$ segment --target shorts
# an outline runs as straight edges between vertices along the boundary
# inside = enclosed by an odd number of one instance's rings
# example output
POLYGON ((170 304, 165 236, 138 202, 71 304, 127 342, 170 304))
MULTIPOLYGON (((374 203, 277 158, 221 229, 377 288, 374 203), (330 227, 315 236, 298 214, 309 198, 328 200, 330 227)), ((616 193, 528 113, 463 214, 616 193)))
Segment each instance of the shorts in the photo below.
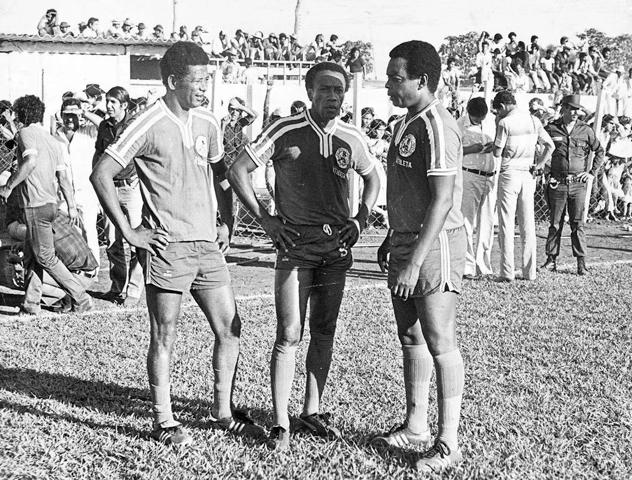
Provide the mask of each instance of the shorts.
POLYGON ((339 244, 339 234, 341 227, 327 225, 293 225, 287 224, 300 233, 300 237, 295 237, 290 234, 294 241, 295 247, 289 246, 287 253, 278 249, 275 269, 289 270, 306 269, 318 269, 325 272, 344 272, 351 268, 353 261, 350 247, 344 247, 339 244))
POLYGON ((230 284, 230 277, 225 259, 216 242, 200 241, 170 243, 165 250, 160 250, 155 256, 146 250, 139 249, 139 260, 143 268, 145 283, 150 284, 165 290, 180 292, 191 290, 216 289, 230 284))
MULTIPOLYGON (((417 284, 413 293, 410 297, 424 297, 437 292, 451 292, 460 293, 462 280, 465 264, 466 240, 465 227, 460 227, 452 230, 443 230, 433 244, 421 267, 417 284)), ((388 274, 388 287, 393 288, 399 271, 403 268, 411 253, 419 234, 393 232, 390 241, 390 256, 388 274)))

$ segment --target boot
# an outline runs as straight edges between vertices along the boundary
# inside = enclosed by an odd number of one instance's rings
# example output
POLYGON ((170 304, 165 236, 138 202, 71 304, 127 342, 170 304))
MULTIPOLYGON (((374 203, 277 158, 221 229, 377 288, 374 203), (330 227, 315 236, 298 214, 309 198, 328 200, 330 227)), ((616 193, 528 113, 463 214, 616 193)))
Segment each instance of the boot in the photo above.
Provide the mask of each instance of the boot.
POLYGON ((548 255, 547 258, 546 262, 539 268, 542 270, 549 270, 553 272, 557 272, 556 260, 556 256, 554 255, 548 255))
POLYGON ((577 257, 577 273, 582 276, 588 274, 588 271, 586 267, 585 261, 585 257, 577 257))

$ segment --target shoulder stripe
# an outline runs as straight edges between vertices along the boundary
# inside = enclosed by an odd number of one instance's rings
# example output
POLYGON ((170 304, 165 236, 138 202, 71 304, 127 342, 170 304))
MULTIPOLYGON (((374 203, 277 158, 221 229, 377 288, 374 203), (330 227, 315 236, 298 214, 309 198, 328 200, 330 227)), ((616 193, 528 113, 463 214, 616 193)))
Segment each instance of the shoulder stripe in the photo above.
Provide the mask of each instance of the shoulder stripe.
POLYGON ((443 122, 437 111, 436 105, 433 105, 431 108, 424 112, 421 118, 424 122, 429 137, 430 151, 431 156, 429 172, 433 170, 446 170, 447 168, 446 159, 444 129, 443 122))
POLYGON ((309 125, 307 121, 303 118, 286 117, 279 120, 270 127, 262 132, 258 138, 251 144, 251 152, 260 151, 266 151, 276 140, 287 132, 305 127, 309 125))
POLYGON ((138 130, 143 128, 148 120, 154 117, 160 118, 165 115, 159 105, 159 102, 156 103, 136 117, 133 118, 128 125, 127 124, 115 143, 110 145, 117 150, 129 142, 129 138, 133 136, 137 138, 136 134, 138 130))

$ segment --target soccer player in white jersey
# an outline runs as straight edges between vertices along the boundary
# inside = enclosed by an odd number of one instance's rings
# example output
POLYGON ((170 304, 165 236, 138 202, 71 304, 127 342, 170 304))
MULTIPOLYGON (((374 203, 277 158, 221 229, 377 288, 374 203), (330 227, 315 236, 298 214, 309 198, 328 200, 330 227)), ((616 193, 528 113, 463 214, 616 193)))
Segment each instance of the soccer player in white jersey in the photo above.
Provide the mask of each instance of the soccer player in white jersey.
POLYGON ((329 415, 321 411, 321 400, 331 363, 335 330, 347 272, 352 263, 351 247, 356 243, 376 200, 379 190, 378 166, 358 128, 337 119, 349 84, 347 76, 342 66, 325 61, 308 70, 305 82, 311 108, 295 115, 280 119, 268 126, 256 140, 244 149, 226 175, 244 204, 256 217, 277 248, 277 259, 275 269, 275 296, 277 320, 277 334, 271 360, 271 373, 274 425, 270 434, 269 447, 280 450, 289 447, 290 422, 288 408, 295 368, 295 354, 303 334, 308 300, 310 304, 310 343, 306 360, 307 378, 304 405, 299 421, 304 428, 316 435, 332 438, 340 437, 340 432, 331 424, 329 415), (278 216, 271 216, 257 201, 248 174, 270 160, 275 172, 275 198, 278 216), (354 218, 349 218, 348 173, 352 168, 365 180, 360 212, 354 218))
POLYGON ((441 72, 441 61, 434 47, 423 41, 408 41, 391 50, 387 73, 387 93, 395 106, 407 109, 407 115, 395 123, 392 140, 387 157, 387 203, 391 231, 378 251, 378 261, 383 271, 388 269, 388 280, 403 356, 406 409, 406 421, 372 440, 373 445, 397 446, 416 445, 428 448, 415 463, 421 471, 435 471, 460 461, 462 457, 457 437, 464 380, 464 369, 455 334, 457 295, 460 291, 465 261, 466 239, 461 207, 462 187, 462 148, 460 132, 456 122, 435 96, 441 72), (429 387, 433 366, 436 370, 438 398, 438 434, 433 443, 427 421, 429 387))
POLYGON ((212 427, 240 434, 259 436, 264 431, 243 413, 232 410, 232 396, 239 352, 240 324, 226 263, 223 254, 228 248, 232 223, 216 226, 217 209, 225 221, 232 222, 232 211, 225 171, 220 125, 213 114, 201 107, 208 85, 208 56, 197 44, 179 41, 168 49, 160 63, 162 79, 167 91, 164 97, 132 119, 114 143, 109 146, 94 170, 91 179, 106 213, 128 242, 139 249, 139 258, 143 266, 150 323, 150 341, 147 364, 155 425, 151 437, 164 444, 184 445, 193 442, 190 434, 172 415, 170 394, 170 361, 176 336, 182 293, 188 289, 208 320, 215 336, 213 352, 214 394, 210 423, 212 427), (135 162, 144 202, 142 225, 133 229, 120 208, 113 179, 131 160, 135 162), (219 180, 225 188, 214 188, 219 180))

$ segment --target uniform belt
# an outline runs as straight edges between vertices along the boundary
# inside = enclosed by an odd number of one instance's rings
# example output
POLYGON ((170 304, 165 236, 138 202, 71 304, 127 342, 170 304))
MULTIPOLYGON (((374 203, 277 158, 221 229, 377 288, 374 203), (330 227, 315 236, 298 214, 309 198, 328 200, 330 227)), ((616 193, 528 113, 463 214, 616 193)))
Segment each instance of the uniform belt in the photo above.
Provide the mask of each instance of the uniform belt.
POLYGON ((134 177, 122 179, 114 179, 114 185, 117 187, 129 186, 133 186, 137 183, 138 179, 138 177, 134 176, 134 177))
POLYGON ((580 182, 582 181, 577 178, 577 175, 572 175, 564 176, 554 175, 554 174, 550 177, 561 184, 568 185, 572 183, 575 183, 580 182))
POLYGON ((462 170, 475 174, 487 177, 491 177, 496 173, 494 172, 487 172, 475 169, 468 168, 466 167, 462 167, 462 170))

